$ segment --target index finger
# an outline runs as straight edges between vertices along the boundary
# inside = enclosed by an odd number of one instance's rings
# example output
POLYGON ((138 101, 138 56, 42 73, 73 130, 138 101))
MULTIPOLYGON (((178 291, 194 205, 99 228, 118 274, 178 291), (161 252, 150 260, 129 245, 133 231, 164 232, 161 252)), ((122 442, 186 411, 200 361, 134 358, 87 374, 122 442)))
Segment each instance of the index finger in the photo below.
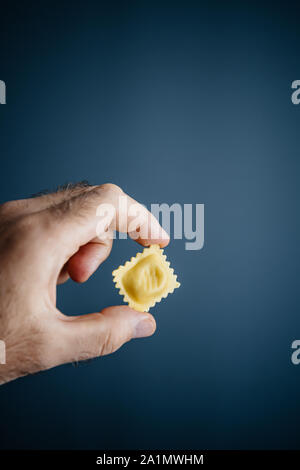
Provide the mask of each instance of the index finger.
POLYGON ((70 255, 76 252, 80 247, 97 238, 101 240, 101 237, 110 236, 113 230, 128 233, 130 237, 134 239, 139 243, 145 246, 152 244, 158 244, 162 247, 166 246, 169 242, 169 236, 161 226, 155 217, 142 205, 123 192, 118 186, 111 184, 105 184, 88 190, 71 199, 49 208, 46 211, 50 217, 51 221, 56 218, 60 223, 55 227, 56 235, 64 246, 70 250, 70 255))

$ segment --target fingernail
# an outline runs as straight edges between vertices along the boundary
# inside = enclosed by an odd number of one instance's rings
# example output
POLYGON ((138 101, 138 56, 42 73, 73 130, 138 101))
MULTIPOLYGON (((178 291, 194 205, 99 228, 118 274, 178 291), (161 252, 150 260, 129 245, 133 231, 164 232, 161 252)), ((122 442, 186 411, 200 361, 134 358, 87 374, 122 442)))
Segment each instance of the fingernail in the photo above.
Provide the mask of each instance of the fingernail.
POLYGON ((155 326, 153 321, 148 318, 140 320, 135 329, 135 333, 134 337, 136 338, 140 338, 149 336, 153 334, 155 330, 155 326))

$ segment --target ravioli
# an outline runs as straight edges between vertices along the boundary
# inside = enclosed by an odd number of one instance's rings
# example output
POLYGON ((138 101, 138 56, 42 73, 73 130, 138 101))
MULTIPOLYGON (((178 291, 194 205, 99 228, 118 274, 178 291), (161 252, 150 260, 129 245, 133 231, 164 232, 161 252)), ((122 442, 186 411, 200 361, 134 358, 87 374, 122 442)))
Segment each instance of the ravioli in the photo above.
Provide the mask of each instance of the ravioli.
POLYGON ((124 296, 124 302, 127 302, 130 307, 141 312, 146 312, 158 302, 160 302, 162 298, 166 298, 168 294, 173 293, 174 289, 179 287, 180 285, 174 272, 166 258, 163 249, 160 249, 159 245, 152 245, 148 248, 146 248, 117 269, 113 271, 113 280, 120 294, 124 296))

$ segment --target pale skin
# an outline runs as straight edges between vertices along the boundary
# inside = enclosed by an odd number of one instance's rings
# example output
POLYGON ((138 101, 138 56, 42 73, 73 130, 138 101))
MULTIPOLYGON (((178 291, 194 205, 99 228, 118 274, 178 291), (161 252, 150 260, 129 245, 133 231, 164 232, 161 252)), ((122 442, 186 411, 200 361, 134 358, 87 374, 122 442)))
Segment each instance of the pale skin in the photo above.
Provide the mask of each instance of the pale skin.
MULTIPOLYGON (((56 286, 70 278, 77 282, 85 282, 109 255, 112 247, 112 238, 107 235, 115 228, 121 231, 125 231, 124 221, 128 221, 128 213, 120 214, 117 210, 105 236, 99 238, 97 231, 97 207, 104 202, 116 206, 119 195, 126 196, 129 205, 138 203, 127 195, 116 185, 106 184, 99 186, 83 186, 79 184, 71 186, 53 193, 34 198, 8 202, 0 206, 0 338, 6 344, 6 364, 0 364, 0 384, 4 383, 25 375, 52 368, 61 364, 92 358, 112 353, 132 339, 150 336, 155 332, 156 326, 154 318, 151 314, 138 312, 124 305, 107 307, 97 312, 85 315, 66 316, 56 308, 56 286)), ((134 237, 139 244, 146 246, 156 243, 163 247, 168 244, 169 238, 157 221, 146 209, 141 207, 145 215, 143 226, 137 227, 137 232, 150 234, 139 238, 134 237), (156 238, 150 237, 153 232, 156 238)), ((101 299, 95 299, 95 304, 101 304, 101 299)))

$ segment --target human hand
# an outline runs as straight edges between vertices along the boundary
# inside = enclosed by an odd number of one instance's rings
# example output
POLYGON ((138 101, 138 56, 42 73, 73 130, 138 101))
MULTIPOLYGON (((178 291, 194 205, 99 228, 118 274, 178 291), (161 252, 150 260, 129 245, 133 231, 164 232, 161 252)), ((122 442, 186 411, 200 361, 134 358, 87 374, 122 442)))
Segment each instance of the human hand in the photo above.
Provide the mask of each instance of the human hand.
MULTIPOLYGON (((98 267, 109 255, 112 245, 111 230, 128 231, 128 223, 132 222, 128 208, 138 203, 128 196, 117 186, 110 184, 99 186, 83 186, 79 184, 70 186, 57 192, 30 199, 9 202, 0 206, 0 339, 6 343, 6 364, 0 364, 0 384, 24 375, 51 368, 61 364, 95 357, 112 353, 132 338, 146 337, 154 333, 156 326, 153 316, 147 313, 139 313, 125 305, 104 308, 101 312, 78 316, 66 316, 56 308, 56 285, 65 281, 70 277, 77 282, 85 282, 98 267), (115 213, 102 236, 97 231, 97 208, 103 204, 108 204, 115 208, 115 213), (127 209, 123 214, 118 206, 119 196, 126 197, 127 209)), ((143 206, 137 205, 143 215, 143 223, 137 228, 135 237, 139 243, 145 246, 156 243, 162 247, 168 244, 169 238, 157 221, 143 206), (154 232, 157 238, 151 238, 154 232)), ((131 226, 129 236, 134 233, 131 226)))

